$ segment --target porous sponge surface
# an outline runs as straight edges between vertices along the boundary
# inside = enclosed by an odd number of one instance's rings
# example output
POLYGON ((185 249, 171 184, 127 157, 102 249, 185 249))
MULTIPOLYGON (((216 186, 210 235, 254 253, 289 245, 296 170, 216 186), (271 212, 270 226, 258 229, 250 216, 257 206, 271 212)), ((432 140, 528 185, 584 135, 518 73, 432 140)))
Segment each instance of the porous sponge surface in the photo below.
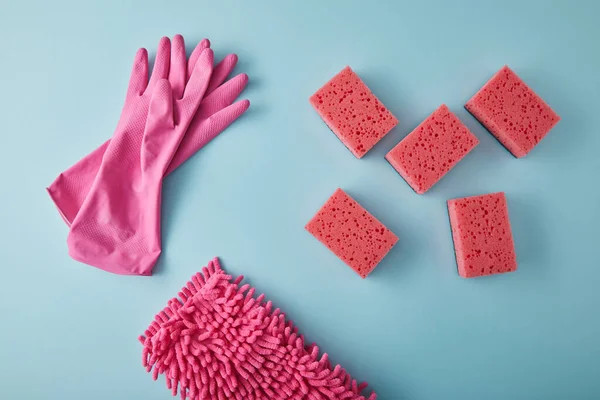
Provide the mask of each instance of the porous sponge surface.
POLYGON ((328 248, 364 279, 378 264, 398 241, 398 237, 374 217, 341 189, 337 189, 334 193, 304 228, 328 248))
POLYGON ((510 272, 517 269, 516 257, 508 213, 506 197, 503 192, 449 200, 448 207, 459 275, 466 278, 510 272))
POLYGON ((363 156, 394 127, 398 124, 397 120, 367 87, 358 75, 354 73, 350 67, 346 67, 310 97, 310 103, 328 126, 352 153, 359 159, 363 156))
POLYGON ((500 70, 466 103, 465 108, 477 119, 517 158, 525 156, 537 145, 560 120, 559 116, 506 65, 500 70))
POLYGON ((435 184, 478 144, 478 140, 460 120, 450 111, 446 105, 442 105, 436 110, 386 155, 387 160, 406 181, 416 193, 423 194, 435 184))

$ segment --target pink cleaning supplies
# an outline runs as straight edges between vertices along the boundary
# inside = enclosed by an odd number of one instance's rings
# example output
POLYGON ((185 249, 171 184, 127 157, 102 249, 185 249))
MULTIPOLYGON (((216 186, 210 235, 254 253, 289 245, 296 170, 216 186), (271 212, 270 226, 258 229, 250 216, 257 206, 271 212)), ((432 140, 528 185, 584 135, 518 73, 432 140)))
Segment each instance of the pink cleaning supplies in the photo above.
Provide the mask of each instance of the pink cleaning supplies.
MULTIPOLYGON (((249 107, 248 99, 233 103, 247 85, 248 76, 243 73, 227 80, 237 63, 237 55, 229 54, 215 66, 203 99, 188 129, 167 169, 166 174, 170 173, 214 138, 244 113, 249 107)), ((110 141, 110 139, 57 177, 47 190, 66 223, 71 226, 95 179, 110 141)), ((151 80, 168 79, 172 87, 174 100, 181 100, 197 61, 204 50, 210 47, 208 39, 201 40, 187 60, 184 40, 181 35, 175 35, 172 41, 165 37, 160 40, 151 80)), ((150 90, 146 96, 126 96, 124 110, 138 109, 142 113, 148 102, 150 90)), ((147 61, 147 52, 143 50, 136 59, 133 70, 138 69, 137 79, 147 79, 148 70, 147 61)), ((144 126, 141 122, 131 129, 134 134, 139 135, 143 133, 144 126)), ((129 92, 138 91, 138 81, 130 81, 129 92)), ((128 118, 130 114, 123 114, 121 119, 128 118)))
POLYGON ((346 67, 310 97, 310 103, 332 131, 357 158, 361 158, 380 140, 393 128, 397 125, 398 121, 375 96, 363 82, 358 75, 354 73, 350 67, 346 67))
POLYGON ((449 200, 448 207, 459 275, 468 278, 514 271, 517 267, 515 251, 509 218, 505 194, 503 192, 449 200))
POLYGON ((73 259, 113 273, 131 275, 150 275, 161 252, 160 222, 162 179, 209 142, 247 110, 249 102, 245 100, 233 103, 246 85, 248 78, 244 73, 227 80, 237 61, 237 55, 228 55, 217 66, 213 65, 213 52, 207 39, 201 41, 187 60, 184 39, 180 34, 171 40, 164 36, 159 44, 151 77, 148 76, 148 57, 146 49, 140 49, 136 55, 121 117, 112 138, 59 176, 48 188, 48 192, 70 229, 67 240, 70 255, 73 259))
POLYGON ((466 103, 465 108, 476 118, 517 158, 525 156, 537 145, 560 120, 559 116, 506 65, 500 70, 466 103))
POLYGON ((341 189, 337 189, 306 226, 306 230, 327 247, 364 279, 372 271, 398 241, 398 237, 374 217, 341 189))
POLYGON ((146 50, 139 51, 132 75, 129 88, 127 105, 123 110, 123 115, 105 152, 96 177, 80 209, 74 219, 67 240, 69 254, 73 259, 113 273, 122 274, 149 275, 161 251, 160 228, 160 217, 162 180, 208 88, 213 69, 213 51, 207 47, 199 57, 181 98, 175 99, 170 80, 148 78, 146 50))
POLYGON ((442 178, 446 174, 480 142, 461 121, 450 111, 446 105, 442 105, 418 126, 386 155, 386 159, 411 187, 417 194, 423 194, 442 178))
POLYGON ((316 399, 375 400, 377 394, 361 395, 367 383, 358 384, 340 365, 332 366, 326 353, 319 357, 319 348, 314 344, 305 344, 304 338, 279 309, 274 309, 270 301, 265 301, 264 293, 255 298, 255 289, 246 284, 241 285, 242 277, 234 279, 220 268, 219 261, 215 259, 193 277, 179 293, 178 298, 172 298, 164 310, 158 313, 149 327, 139 339, 143 346, 142 355, 142 364, 155 380, 163 373, 166 378, 166 384, 174 396, 179 393, 181 399, 208 400, 238 400, 263 399, 268 400, 316 399))

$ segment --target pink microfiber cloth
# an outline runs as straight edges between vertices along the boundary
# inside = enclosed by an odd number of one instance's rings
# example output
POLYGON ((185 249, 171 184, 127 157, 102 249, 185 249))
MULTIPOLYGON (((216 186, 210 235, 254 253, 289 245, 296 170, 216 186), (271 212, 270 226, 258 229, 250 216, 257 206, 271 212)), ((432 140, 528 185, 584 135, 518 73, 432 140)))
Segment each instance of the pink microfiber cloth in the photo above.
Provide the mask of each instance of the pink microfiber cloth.
POLYGON ((367 397, 361 394, 367 383, 358 384, 341 366, 331 367, 327 354, 319 355, 319 348, 314 344, 306 345, 303 337, 279 309, 273 309, 271 301, 264 302, 264 294, 254 298, 255 290, 246 284, 240 286, 243 277, 233 278, 221 269, 218 259, 214 259, 188 282, 177 297, 170 300, 167 307, 157 315, 149 327, 139 339, 143 345, 142 360, 143 366, 157 379, 159 374, 165 374, 167 386, 175 396, 179 392, 182 399, 254 400, 263 399, 278 400, 282 399, 307 400, 343 399, 352 400, 376 400, 376 394, 372 393, 367 397))

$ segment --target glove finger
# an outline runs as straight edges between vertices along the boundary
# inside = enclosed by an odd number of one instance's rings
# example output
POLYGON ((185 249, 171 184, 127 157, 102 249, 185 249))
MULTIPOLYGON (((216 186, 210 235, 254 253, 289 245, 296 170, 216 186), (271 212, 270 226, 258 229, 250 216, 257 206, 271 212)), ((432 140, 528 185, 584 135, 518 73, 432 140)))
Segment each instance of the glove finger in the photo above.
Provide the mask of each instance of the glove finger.
POLYGON ((186 81, 186 75, 187 63, 184 39, 180 34, 174 36, 171 45, 171 50, 169 74, 169 79, 172 89, 174 98, 179 99, 182 97, 186 81))
POLYGON ((248 74, 242 73, 229 80, 204 98, 197 113, 196 119, 203 119, 208 118, 234 102, 245 88, 248 82, 248 74))
POLYGON ((167 79, 162 79, 157 82, 153 90, 150 101, 146 123, 146 128, 144 132, 144 136, 148 136, 165 127, 173 128, 173 94, 170 83, 167 79))
POLYGON ((186 82, 189 80, 194 70, 197 61, 200 56, 205 49, 210 48, 210 41, 207 39, 203 39, 196 47, 191 54, 188 61, 187 70, 187 77, 186 82))
POLYGON ((183 138, 175 155, 171 161, 165 175, 173 171, 214 138, 223 131, 249 108, 250 102, 247 100, 241 100, 219 111, 207 119, 195 119, 189 127, 187 132, 183 138))
POLYGON ((245 99, 228 106, 209 117, 204 123, 206 127, 206 135, 203 135, 198 143, 200 148, 207 144, 209 142, 215 137, 222 132, 232 123, 240 117, 243 113, 247 111, 250 105, 249 100, 245 99))
POLYGON ((231 73, 235 67, 238 61, 238 58, 236 54, 229 54, 215 66, 208 89, 207 90, 206 94, 209 94, 219 87, 231 73))
POLYGON ((179 110, 179 117, 178 122, 182 120, 191 119, 196 112, 200 104, 208 86, 213 69, 214 54, 211 48, 206 48, 202 53, 195 65, 194 70, 190 79, 185 88, 183 97, 180 101, 182 106, 179 110))
POLYGON ((146 88, 148 81, 148 55, 146 49, 140 48, 136 53, 133 65, 128 87, 127 92, 127 97, 134 96, 138 96, 142 94, 146 88))
POLYGON ((174 126, 173 113, 173 96, 171 87, 168 80, 164 79, 157 82, 153 90, 146 122, 140 155, 141 161, 142 172, 145 173, 153 171, 155 166, 165 168, 172 156, 176 148, 172 142, 176 139, 178 144, 180 139, 171 134, 174 126))
POLYGON ((159 80, 164 79, 168 79, 169 74, 170 62, 171 43, 169 37, 162 37, 159 43, 157 51, 154 65, 153 69, 148 86, 146 90, 152 91, 154 86, 159 80))

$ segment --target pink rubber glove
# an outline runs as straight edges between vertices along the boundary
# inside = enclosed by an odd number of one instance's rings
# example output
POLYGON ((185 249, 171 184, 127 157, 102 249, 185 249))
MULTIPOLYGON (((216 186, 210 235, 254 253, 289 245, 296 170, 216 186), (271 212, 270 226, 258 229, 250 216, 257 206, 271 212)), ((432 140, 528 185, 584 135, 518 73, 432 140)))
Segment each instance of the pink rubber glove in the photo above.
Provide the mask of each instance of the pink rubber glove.
POLYGON ((140 52, 132 73, 126 104, 135 104, 134 109, 125 108, 116 130, 104 154, 100 168, 88 194, 72 224, 67 240, 70 256, 74 259, 110 272, 121 274, 149 275, 161 251, 160 236, 160 214, 162 179, 196 112, 208 87, 213 68, 213 51, 207 47, 200 56, 180 100, 175 100, 168 79, 147 82, 146 58, 144 50, 140 52), (133 101, 147 96, 150 90, 151 98, 146 108, 144 101, 133 101), (141 125, 143 134, 138 134, 141 125))
MULTIPOLYGON (((225 129, 249 108, 248 99, 233 103, 247 85, 248 79, 247 74, 240 74, 225 82, 237 62, 237 55, 229 54, 214 69, 204 98, 166 173, 170 173, 225 129)), ((70 226, 84 201, 98 172, 105 152, 110 142, 109 140, 57 177, 47 190, 66 223, 70 226)), ((207 38, 200 42, 187 61, 183 37, 177 34, 171 43, 168 38, 162 38, 159 44, 151 81, 168 78, 172 86, 174 99, 180 99, 186 83, 189 79, 198 58, 202 51, 211 45, 207 38)), ((147 56, 145 50, 139 50, 134 66, 142 62, 140 74, 147 73, 147 56)), ((137 107, 130 102, 148 102, 149 94, 144 98, 140 98, 127 96, 124 110, 137 107)), ((141 136, 143 129, 142 125, 135 127, 141 136)))

